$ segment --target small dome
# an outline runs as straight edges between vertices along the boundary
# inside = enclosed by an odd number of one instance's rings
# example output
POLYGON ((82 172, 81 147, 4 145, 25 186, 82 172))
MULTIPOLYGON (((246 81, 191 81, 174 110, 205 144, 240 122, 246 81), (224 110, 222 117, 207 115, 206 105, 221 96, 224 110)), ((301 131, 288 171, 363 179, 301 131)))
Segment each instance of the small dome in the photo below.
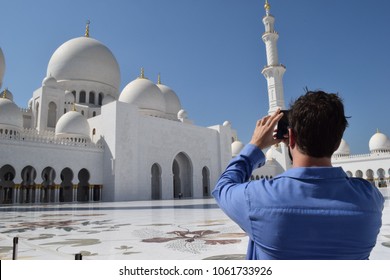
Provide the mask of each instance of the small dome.
POLYGON ((350 155, 350 148, 347 142, 343 139, 342 139, 338 148, 334 153, 333 155, 336 156, 346 156, 350 155))
POLYGON ((244 147, 244 144, 240 141, 234 141, 231 145, 232 152, 232 156, 234 157, 237 156, 244 147))
POLYGON ((6 98, 0 98, 0 127, 7 127, 15 129, 20 130, 23 128, 23 119, 21 110, 18 107, 14 102, 6 98))
POLYGON ((165 113, 165 100, 161 91, 157 85, 145 78, 138 78, 131 82, 124 88, 119 97, 119 101, 135 105, 142 110, 152 111, 156 111, 160 113, 165 113))
POLYGON ((33 98, 30 98, 29 102, 28 100, 28 109, 32 109, 34 99, 33 98))
POLYGON ((4 55, 1 48, 0 49, 0 87, 1 89, 3 79, 5 72, 5 60, 4 55))
POLYGON ((63 81, 85 81, 98 82, 112 87, 118 90, 120 85, 120 73, 119 66, 113 54, 107 47, 97 40, 89 37, 79 37, 70 40, 61 45, 53 54, 49 62, 47 69, 47 76, 55 76, 58 82, 63 81))
POLYGON ((177 116, 178 111, 179 112, 181 108, 181 104, 179 99, 175 92, 172 89, 165 85, 161 84, 157 84, 157 86, 161 91, 165 100, 165 104, 166 108, 165 109, 167 114, 174 118, 178 117, 177 116))
POLYGON ((57 85, 57 81, 54 77, 50 75, 50 76, 45 77, 42 82, 42 86, 52 87, 56 87, 57 85))
POLYGON ((223 124, 223 126, 227 127, 231 127, 231 123, 229 121, 225 121, 223 124))
POLYGON ((3 89, 5 90, 1 91, 0 96, 0 98, 5 98, 10 100, 13 101, 13 94, 7 89, 3 89))
POLYGON ((379 131, 373 135, 369 141, 369 146, 370 152, 377 152, 390 151, 390 141, 389 139, 385 134, 381 133, 379 131))
POLYGON ((55 134, 57 138, 73 138, 90 139, 90 129, 89 124, 87 120, 81 113, 74 111, 69 111, 60 118, 57 123, 55 130, 55 134))
POLYGON ((67 90, 65 92, 65 103, 67 104, 71 104, 75 103, 75 97, 71 91, 67 90))
POLYGON ((114 97, 110 95, 106 95, 106 97, 105 95, 102 101, 102 105, 105 105, 114 101, 115 101, 115 98, 114 97))
POLYGON ((183 120, 188 118, 188 116, 187 112, 183 109, 182 109, 178 112, 177 116, 179 120, 180 119, 183 120))

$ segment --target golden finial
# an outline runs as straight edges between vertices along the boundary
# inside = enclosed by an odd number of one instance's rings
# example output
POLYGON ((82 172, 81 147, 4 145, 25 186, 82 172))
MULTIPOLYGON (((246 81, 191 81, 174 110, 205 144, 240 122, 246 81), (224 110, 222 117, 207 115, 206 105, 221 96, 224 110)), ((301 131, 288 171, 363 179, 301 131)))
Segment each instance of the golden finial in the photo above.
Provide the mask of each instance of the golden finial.
POLYGON ((380 133, 379 128, 377 128, 377 133, 380 133))
POLYGON ((162 74, 158 73, 158 79, 157 84, 161 84, 161 75, 162 74))
POLYGON ((268 1, 269 0, 266 0, 265 3, 264 8, 267 14, 269 14, 270 9, 270 5, 268 1))
POLYGON ((7 88, 5 88, 3 92, 3 96, 2 96, 5 100, 7 97, 6 98, 7 92, 7 88))
POLYGON ((74 102, 72 106, 72 111, 75 111, 76 113, 76 110, 77 112, 76 107, 74 102))
POLYGON ((90 20, 87 20, 86 25, 85 37, 89 37, 89 30, 90 20))
POLYGON ((141 67, 141 70, 140 77, 138 77, 144 79, 145 77, 144 73, 144 69, 145 68, 141 67))

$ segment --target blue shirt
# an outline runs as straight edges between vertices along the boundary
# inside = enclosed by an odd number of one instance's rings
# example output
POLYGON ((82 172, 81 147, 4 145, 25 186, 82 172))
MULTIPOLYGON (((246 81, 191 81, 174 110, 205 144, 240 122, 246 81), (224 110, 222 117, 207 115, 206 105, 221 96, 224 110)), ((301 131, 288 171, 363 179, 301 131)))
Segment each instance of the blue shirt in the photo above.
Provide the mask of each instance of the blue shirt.
POLYGON ((239 155, 231 161, 227 168, 220 178, 212 193, 221 209, 249 235, 249 242, 247 254, 247 259, 368 259, 371 251, 375 244, 381 225, 381 218, 384 205, 384 199, 378 189, 365 180, 358 178, 351 178, 339 167, 316 167, 292 168, 271 180, 248 181, 254 168, 262 166, 265 162, 265 157, 261 150, 254 145, 248 144, 243 149, 239 155))

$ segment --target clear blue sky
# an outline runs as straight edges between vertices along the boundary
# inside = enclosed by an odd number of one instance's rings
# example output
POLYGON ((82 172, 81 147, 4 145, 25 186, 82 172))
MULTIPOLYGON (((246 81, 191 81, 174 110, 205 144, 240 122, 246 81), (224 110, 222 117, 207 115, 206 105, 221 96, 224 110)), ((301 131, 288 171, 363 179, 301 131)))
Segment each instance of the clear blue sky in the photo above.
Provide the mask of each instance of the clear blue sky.
MULTIPOLYGON (((111 49, 118 61, 121 71, 121 89, 138 76, 141 67, 145 67, 145 75, 156 82, 158 73, 162 74, 162 82, 175 90, 189 116, 197 125, 209 126, 229 120, 237 131, 241 141, 249 142, 256 119, 267 114, 268 104, 265 78, 260 73, 266 62, 265 48, 261 38, 264 28, 262 21, 264 0, 59 0, 9 1, 1 0, 0 46, 3 50, 7 66, 3 84, 13 93, 15 102, 25 108, 34 90, 40 87, 51 55, 61 44, 74 37, 83 36, 87 19, 91 20, 90 35, 111 49)), ((280 36, 278 43, 279 61, 287 67, 284 79, 285 99, 287 104, 302 94, 305 87, 339 93, 345 101, 346 115, 351 116, 350 125, 344 136, 354 154, 368 152, 368 140, 378 129, 390 137, 389 113, 390 95, 388 83, 390 79, 390 0, 357 1, 353 0, 334 1, 322 0, 270 0, 271 12, 276 18, 275 27, 280 36)))

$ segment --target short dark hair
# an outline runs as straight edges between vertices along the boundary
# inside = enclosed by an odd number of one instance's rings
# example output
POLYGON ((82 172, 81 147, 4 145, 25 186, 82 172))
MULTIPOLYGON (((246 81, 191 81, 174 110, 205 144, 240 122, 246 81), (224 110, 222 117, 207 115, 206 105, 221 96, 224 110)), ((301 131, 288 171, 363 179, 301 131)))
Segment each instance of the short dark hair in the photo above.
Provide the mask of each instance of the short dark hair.
POLYGON ((296 140, 297 147, 302 153, 314 157, 331 157, 334 152, 338 147, 348 123, 347 119, 344 114, 344 108, 342 99, 336 93, 327 93, 323 91, 307 91, 305 95, 300 96, 291 106, 289 114, 289 123, 296 140))

